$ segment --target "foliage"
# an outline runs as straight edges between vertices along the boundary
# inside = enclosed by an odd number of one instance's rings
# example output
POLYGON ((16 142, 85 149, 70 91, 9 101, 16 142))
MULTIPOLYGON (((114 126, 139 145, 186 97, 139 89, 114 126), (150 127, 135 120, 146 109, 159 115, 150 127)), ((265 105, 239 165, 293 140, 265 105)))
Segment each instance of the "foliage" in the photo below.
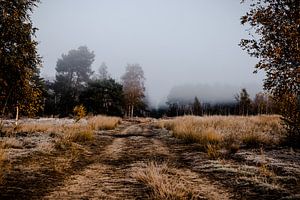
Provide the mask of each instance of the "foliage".
POLYGON ((297 107, 297 98, 296 96, 291 94, 286 93, 282 95, 282 97, 277 102, 278 108, 280 109, 280 113, 282 113, 283 119, 284 122, 288 131, 287 140, 288 143, 294 146, 299 146, 300 144, 300 116, 299 107, 297 107))
POLYGON ((144 91, 145 93, 145 88, 144 84, 145 80, 144 73, 142 67, 138 64, 128 64, 126 68, 125 74, 121 77, 122 81, 124 96, 125 100, 126 112, 127 116, 133 117, 134 111, 134 110, 138 105, 142 105, 143 104, 143 100, 145 96, 144 91))
POLYGON ((280 1, 276 0, 256 0, 252 2, 250 11, 240 19, 242 24, 249 24, 254 31, 257 38, 247 39, 243 39, 240 44, 250 55, 259 58, 259 62, 256 64, 256 68, 265 70, 267 78, 265 80, 264 84, 265 88, 272 91, 272 93, 281 95, 282 91, 287 91, 294 94, 299 93, 299 84, 296 79, 299 74, 300 56, 300 30, 299 26, 300 22, 300 14, 299 10, 300 4, 299 0, 284 0, 280 1))
POLYGON ((94 60, 94 53, 89 51, 87 47, 82 46, 75 50, 70 50, 67 54, 63 54, 62 58, 58 59, 56 69, 57 73, 56 76, 56 80, 54 84, 54 90, 56 94, 56 98, 58 103, 58 108, 61 115, 66 115, 72 112, 73 107, 78 103, 79 99, 80 92, 84 89, 90 79, 90 78, 93 73, 91 66, 94 60))
POLYGON ((295 99, 298 94, 298 99, 299 101, 300 91, 300 85, 299 81, 300 71, 300 11, 299 13, 300 3, 298 0, 256 0, 252 2, 250 11, 245 14, 241 19, 241 23, 250 25, 251 29, 249 30, 254 30, 257 38, 243 39, 240 44, 250 55, 259 59, 259 60, 255 68, 264 70, 266 73, 266 78, 264 81, 264 87, 272 93, 278 102, 288 100, 292 105, 285 104, 286 108, 281 107, 281 113, 284 117, 287 126, 292 135, 298 136, 296 140, 300 143, 300 135, 299 131, 300 127, 299 118, 300 108, 297 108, 300 102, 292 101, 287 95, 295 99))
POLYGON ((78 121, 84 117, 86 116, 86 110, 84 106, 82 105, 78 105, 74 107, 73 111, 76 121, 78 121))
POLYGON ((39 77, 39 69, 41 65, 41 59, 36 50, 37 42, 33 39, 37 29, 33 27, 30 16, 30 14, 39 1, 40 0, 28 0, 24 1, 19 0, 15 1, 0 1, 0 107, 3 114, 12 113, 15 107, 18 106, 21 112, 26 115, 34 115, 42 108, 42 81, 39 77))
POLYGON ((98 80, 90 81, 88 84, 87 88, 81 93, 80 98, 80 102, 84 104, 84 105, 87 109, 87 111, 92 113, 95 114, 101 114, 118 116, 122 116, 123 112, 122 113, 123 99, 123 94, 122 85, 121 85, 114 80, 112 79, 104 79, 102 80, 98 80))

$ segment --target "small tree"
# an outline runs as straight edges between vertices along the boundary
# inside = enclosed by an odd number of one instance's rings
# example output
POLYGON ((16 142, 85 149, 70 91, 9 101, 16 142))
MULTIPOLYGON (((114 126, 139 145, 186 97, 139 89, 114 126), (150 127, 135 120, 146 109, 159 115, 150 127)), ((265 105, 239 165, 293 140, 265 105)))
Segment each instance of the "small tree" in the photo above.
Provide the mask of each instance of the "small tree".
POLYGON ((237 100, 239 107, 239 114, 242 115, 248 115, 251 107, 251 100, 247 91, 245 88, 243 88, 240 93, 235 96, 236 101, 237 100))
POLYGON ((81 119, 86 116, 86 111, 85 107, 81 104, 82 105, 78 105, 74 107, 73 111, 76 122, 80 120, 81 119))
POLYGON ((126 111, 126 115, 130 117, 133 117, 134 113, 134 109, 139 105, 141 105, 145 96, 144 91, 145 93, 145 88, 144 84, 145 80, 144 73, 141 66, 138 64, 128 64, 126 68, 125 74, 121 77, 123 86, 123 89, 125 101, 126 111))

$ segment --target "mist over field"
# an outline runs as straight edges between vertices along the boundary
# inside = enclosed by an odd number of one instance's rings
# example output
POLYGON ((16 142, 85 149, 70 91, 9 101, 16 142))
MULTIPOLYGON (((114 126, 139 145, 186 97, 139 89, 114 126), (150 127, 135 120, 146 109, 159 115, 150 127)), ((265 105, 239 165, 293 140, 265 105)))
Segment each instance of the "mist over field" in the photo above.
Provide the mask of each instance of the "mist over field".
POLYGON ((199 199, 221 200, 238 199, 300 199, 300 194, 300 33, 300 0, 210 0, 87 0, 83 1, 65 0, 18 0, 10 1, 0 0, 0 199, 111 199, 115 200, 134 199, 180 200, 199 199))
POLYGON ((184 87, 182 93, 183 98, 198 95, 200 99, 214 101, 218 98, 227 101, 244 86, 253 93, 261 91, 262 86, 263 73, 257 74, 252 74, 256 59, 250 58, 238 45, 241 38, 247 37, 246 28, 240 25, 240 18, 247 8, 238 1, 219 1, 191 0, 187 1, 173 0, 162 1, 158 0, 148 1, 131 0, 125 1, 120 0, 108 1, 90 0, 86 1, 59 0, 43 1, 33 14, 33 24, 39 28, 37 35, 39 53, 43 56, 42 76, 54 79, 56 62, 61 54, 85 44, 96 56, 92 67, 95 72, 103 61, 105 62, 112 77, 119 80, 127 63, 139 63, 145 72, 147 96, 150 103, 155 107, 159 104, 164 104, 171 89, 179 96, 181 85, 198 85, 201 87, 196 89, 192 86, 187 91, 184 87))

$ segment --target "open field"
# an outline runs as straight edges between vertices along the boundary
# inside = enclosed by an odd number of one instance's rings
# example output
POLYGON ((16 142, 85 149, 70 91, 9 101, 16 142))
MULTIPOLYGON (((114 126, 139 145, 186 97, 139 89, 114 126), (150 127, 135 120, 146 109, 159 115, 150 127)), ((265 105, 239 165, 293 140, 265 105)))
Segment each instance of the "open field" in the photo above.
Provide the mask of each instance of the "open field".
POLYGON ((15 127, 13 121, 3 120, 1 128, 0 147, 0 199, 300 199, 300 151, 282 146, 281 142, 284 138, 285 133, 282 127, 278 116, 234 117, 193 117, 189 116, 164 120, 144 119, 120 120, 122 119, 99 116, 92 118, 82 119, 77 122, 71 119, 27 119, 21 120, 19 126, 15 127))

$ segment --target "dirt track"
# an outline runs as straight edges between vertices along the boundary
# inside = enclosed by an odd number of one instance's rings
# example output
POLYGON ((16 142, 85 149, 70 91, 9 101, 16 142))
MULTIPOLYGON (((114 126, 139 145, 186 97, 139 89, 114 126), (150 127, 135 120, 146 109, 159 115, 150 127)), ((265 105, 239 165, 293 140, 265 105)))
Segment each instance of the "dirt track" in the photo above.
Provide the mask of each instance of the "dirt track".
MULTIPOLYGON (((187 144, 171 137, 168 131, 155 128, 151 123, 142 123, 125 121, 116 130, 96 132, 96 137, 94 141, 82 145, 72 151, 58 151, 48 155, 37 153, 11 163, 13 168, 8 175, 5 184, 0 187, 1 192, 0 199, 149 199, 151 192, 147 186, 135 179, 132 175, 134 171, 145 163, 154 162, 159 164, 168 163, 171 168, 179 173, 184 183, 183 187, 195 188, 198 195, 196 199, 249 199, 266 198, 277 199, 290 195, 299 189, 298 179, 290 190, 257 185, 250 185, 249 181, 237 177, 236 173, 217 170, 216 166, 222 164, 233 169, 235 165, 241 165, 241 158, 233 158, 228 160, 208 161, 205 153, 201 152, 196 144, 187 144)), ((245 168, 240 168, 239 174, 245 168)), ((248 167, 254 165, 249 162, 248 167)))

